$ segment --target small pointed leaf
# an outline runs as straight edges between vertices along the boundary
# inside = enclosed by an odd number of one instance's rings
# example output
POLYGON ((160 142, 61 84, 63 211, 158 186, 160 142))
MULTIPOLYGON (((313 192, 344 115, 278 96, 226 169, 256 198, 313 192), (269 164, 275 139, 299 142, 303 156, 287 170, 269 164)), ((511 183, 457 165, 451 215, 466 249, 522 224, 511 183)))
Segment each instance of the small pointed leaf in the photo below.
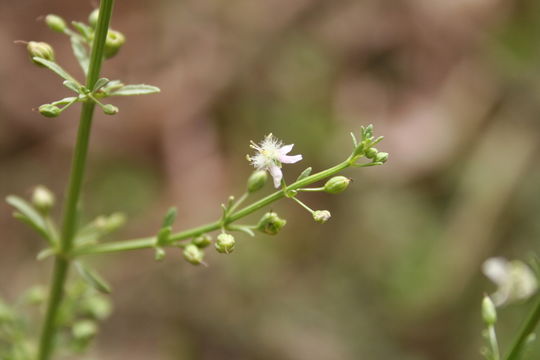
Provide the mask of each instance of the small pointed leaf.
POLYGON ((82 39, 77 35, 75 34, 70 37, 72 49, 74 54, 80 65, 85 75, 87 74, 89 63, 89 56, 88 51, 82 39))
POLYGON ((72 20, 72 24, 76 29, 85 39, 90 40, 92 36, 93 29, 89 26, 81 22, 73 21, 72 20))
POLYGON ((81 262, 75 262, 76 267, 80 274, 83 279, 91 286, 97 290, 103 293, 107 293, 107 294, 111 293, 111 287, 98 273, 91 269, 87 267, 81 262))
POLYGON ((136 85, 126 85, 107 94, 110 96, 125 96, 140 95, 157 93, 161 92, 159 88, 154 86, 142 84, 136 85))
POLYGON ((36 259, 39 261, 41 261, 55 254, 55 250, 51 248, 47 248, 43 250, 42 250, 37 254, 36 259))
POLYGON ((29 203, 23 199, 13 195, 11 195, 6 198, 6 202, 10 205, 14 207, 18 212, 14 213, 15 218, 21 220, 30 225, 37 231, 42 235, 46 235, 47 233, 45 222, 43 218, 35 208, 29 203))
POLYGON ((75 79, 66 71, 59 65, 57 63, 41 58, 37 57, 33 57, 32 60, 44 66, 66 80, 72 81, 76 83, 77 83, 75 79))
POLYGON ((175 207, 171 207, 166 214, 165 218, 164 219, 162 227, 171 227, 173 224, 176 218, 177 214, 177 210, 175 207))
POLYGON ((64 86, 73 91, 80 94, 82 93, 81 88, 76 82, 69 80, 65 80, 63 83, 64 86))
POLYGON ((101 78, 97 80, 93 88, 92 92, 96 92, 97 91, 107 84, 110 80, 106 78, 101 78))
POLYGON ((312 170, 312 169, 310 166, 303 171, 302 172, 298 177, 296 181, 299 181, 307 177, 311 174, 312 170))

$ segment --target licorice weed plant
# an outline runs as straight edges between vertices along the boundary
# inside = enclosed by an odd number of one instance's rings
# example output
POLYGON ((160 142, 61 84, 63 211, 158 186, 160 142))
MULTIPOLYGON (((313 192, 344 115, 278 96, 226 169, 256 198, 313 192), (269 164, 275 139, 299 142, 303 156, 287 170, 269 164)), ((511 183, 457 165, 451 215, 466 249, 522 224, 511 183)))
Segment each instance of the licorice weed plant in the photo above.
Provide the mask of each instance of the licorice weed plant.
POLYGON ((178 232, 172 231, 177 209, 171 208, 165 215, 162 226, 151 236, 120 241, 101 241, 104 236, 119 228, 126 220, 120 213, 99 217, 87 224, 79 224, 79 207, 94 112, 97 107, 108 115, 116 115, 119 110, 114 104, 106 103, 111 97, 156 94, 160 91, 157 87, 143 84, 130 85, 118 80, 110 80, 100 75, 103 61, 116 55, 125 42, 125 35, 109 27, 115 0, 102 0, 98 9, 91 13, 87 23, 71 22, 70 27, 61 16, 49 15, 44 18, 49 29, 68 36, 75 56, 86 77, 85 81, 79 81, 60 65, 51 46, 47 43, 32 41, 25 43, 32 62, 55 73, 73 94, 68 97, 39 106, 39 112, 46 117, 59 117, 66 108, 81 103, 81 112, 61 221, 58 226, 50 214, 55 202, 55 195, 44 186, 36 186, 30 201, 13 195, 7 197, 7 202, 15 209, 14 217, 30 227, 45 240, 46 247, 37 256, 38 260, 50 259, 54 261, 51 280, 47 291, 40 288, 30 288, 14 306, 0 300, 0 360, 48 360, 58 356, 84 351, 98 331, 98 322, 109 315, 111 306, 105 294, 110 292, 110 286, 99 274, 84 263, 84 255, 113 253, 141 249, 152 249, 156 260, 164 259, 167 248, 181 248, 186 261, 194 265, 204 264, 205 251, 211 246, 220 254, 230 254, 235 249, 236 243, 233 233, 242 232, 252 236, 257 232, 275 236, 287 223, 275 211, 267 211, 256 224, 239 224, 239 220, 281 199, 289 199, 308 211, 315 222, 323 224, 332 217, 328 210, 312 209, 298 198, 304 192, 324 192, 335 194, 345 191, 351 180, 338 174, 348 168, 383 165, 389 156, 374 147, 383 137, 374 137, 372 125, 361 128, 357 138, 352 132, 352 152, 343 162, 314 174, 310 166, 302 172, 293 183, 286 184, 282 165, 302 161, 302 155, 289 155, 293 148, 293 144, 284 144, 270 133, 259 143, 251 142, 253 153, 247 158, 255 170, 248 179, 245 193, 237 198, 232 196, 223 204, 221 217, 213 222, 178 232), (26 316, 20 312, 23 305, 46 304, 40 332, 33 335, 26 316), (269 176, 277 191, 241 207, 265 185, 269 176), (75 268, 80 276, 77 280, 67 281, 70 268, 75 268), (323 186, 310 186, 325 180, 323 186), (213 240, 211 232, 219 232, 213 240))

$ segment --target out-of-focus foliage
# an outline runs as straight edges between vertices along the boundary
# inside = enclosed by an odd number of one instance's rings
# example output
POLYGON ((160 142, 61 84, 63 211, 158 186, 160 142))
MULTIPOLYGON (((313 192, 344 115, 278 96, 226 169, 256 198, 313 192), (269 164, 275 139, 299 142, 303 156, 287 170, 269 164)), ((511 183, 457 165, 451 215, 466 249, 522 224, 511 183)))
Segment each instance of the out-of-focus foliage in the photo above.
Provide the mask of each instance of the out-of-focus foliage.
MULTIPOLYGON (((118 98, 120 113, 113 119, 100 115, 96 117, 83 204, 89 216, 123 210, 131 217, 126 230, 110 236, 115 239, 152 235, 169 205, 179 208, 174 230, 219 218, 221 204, 231 192, 240 195, 251 170, 245 158, 249 142, 272 132, 304 154, 304 160, 283 170, 291 181, 308 165, 316 171, 339 161, 350 152, 349 132, 371 122, 385 139, 380 149, 393 155, 383 168, 358 169, 344 175, 354 178, 343 197, 317 193, 305 198, 316 208, 330 209, 333 218, 324 225, 317 224, 294 203, 280 202, 275 209, 288 224, 276 237, 238 235, 234 253, 226 257, 212 256, 209 267, 192 268, 171 251, 163 263, 154 263, 152 250, 89 258, 112 283, 115 313, 102 325, 92 357, 105 360, 128 359, 305 359, 444 360, 480 358, 482 293, 494 290, 479 272, 483 260, 494 255, 523 259, 540 249, 540 167, 537 161, 540 129, 540 3, 535 0, 388 1, 312 0, 217 0, 153 1, 117 1, 112 27, 122 30, 128 40, 120 53, 104 67, 103 76, 156 84, 163 93, 135 102, 118 98)), ((32 107, 67 94, 52 75, 29 63, 24 48, 13 45, 0 58, 0 193, 29 194, 35 184, 45 184, 60 195, 66 183, 78 112, 69 108, 61 118, 44 119, 32 107)), ((1 205, 0 295, 9 304, 36 279, 45 284, 49 275, 48 262, 35 263, 40 244, 33 234, 11 219, 8 205, 1 205)), ((70 59, 70 46, 33 19, 51 12, 83 21, 91 8, 77 1, 0 1, 1 41, 8 48, 12 40, 33 38, 53 44, 57 59, 70 59)), ((528 304, 498 312, 498 338, 508 342, 524 316, 528 304)), ((61 62, 72 74, 82 75, 77 63, 61 62)), ((531 358, 540 356, 539 345, 533 347, 531 358)))

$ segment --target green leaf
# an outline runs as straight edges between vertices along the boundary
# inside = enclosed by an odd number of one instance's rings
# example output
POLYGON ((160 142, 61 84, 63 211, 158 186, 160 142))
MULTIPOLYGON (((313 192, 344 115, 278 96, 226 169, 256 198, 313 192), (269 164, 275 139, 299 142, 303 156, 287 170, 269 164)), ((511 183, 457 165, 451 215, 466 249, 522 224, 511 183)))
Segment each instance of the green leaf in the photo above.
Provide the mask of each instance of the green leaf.
POLYGON ((92 91, 93 92, 95 92, 99 90, 110 82, 110 80, 106 78, 101 78, 97 80, 92 91))
POLYGON ((76 82, 69 80, 65 80, 63 83, 64 86, 73 91, 79 94, 82 94, 81 87, 76 82))
POLYGON ((350 133, 350 134, 352 138, 353 144, 355 148, 358 147, 358 142, 353 132, 350 133))
POLYGON ((29 225, 41 235, 50 241, 51 237, 47 230, 45 221, 39 212, 33 208, 33 206, 23 199, 13 195, 11 195, 6 198, 6 202, 18 211, 14 213, 14 217, 24 222, 29 225))
POLYGON ((111 287, 98 273, 91 269, 87 267, 82 263, 77 261, 75 265, 81 276, 88 284, 97 290, 103 293, 107 293, 107 294, 111 293, 111 287))
POLYGON ((50 248, 47 248, 42 250, 37 254, 36 259, 39 261, 41 261, 57 253, 56 252, 54 249, 50 248))
POLYGON ((64 105, 74 102, 79 98, 76 97, 68 97, 51 103, 51 105, 55 106, 64 105))
POLYGON ((162 227, 171 227, 173 224, 176 218, 177 214, 177 210, 175 207, 171 207, 167 212, 167 213, 164 219, 162 227))
POLYGON ((303 171, 302 172, 298 177, 296 181, 299 181, 307 177, 311 174, 312 170, 312 169, 310 166, 303 171))
POLYGON ((151 94, 160 92, 159 88, 154 86, 142 84, 136 85, 126 85, 107 94, 107 95, 112 96, 127 96, 140 95, 151 94))
POLYGON ((85 75, 87 75, 88 68, 89 64, 89 57, 87 48, 80 36, 73 34, 70 38, 73 52, 81 67, 85 75))
POLYGON ((84 39, 89 40, 92 38, 93 29, 88 25, 81 22, 73 21, 72 20, 72 24, 75 28, 84 38, 84 39))
POLYGON ((78 84, 78 82, 66 71, 59 65, 57 63, 41 58, 37 57, 33 57, 33 61, 34 61, 44 66, 66 80, 72 81, 78 84))

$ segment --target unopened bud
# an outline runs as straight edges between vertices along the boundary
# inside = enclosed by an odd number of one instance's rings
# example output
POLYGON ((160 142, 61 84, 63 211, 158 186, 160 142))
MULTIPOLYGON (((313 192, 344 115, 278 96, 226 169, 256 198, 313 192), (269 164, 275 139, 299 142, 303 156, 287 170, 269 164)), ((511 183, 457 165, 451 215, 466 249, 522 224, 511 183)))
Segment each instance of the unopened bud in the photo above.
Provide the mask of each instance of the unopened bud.
POLYGON ((41 304, 45 301, 47 297, 47 293, 45 288, 42 286, 35 286, 31 288, 26 292, 24 297, 27 302, 32 305, 37 305, 41 304))
POLYGON ((72 331, 73 337, 79 340, 86 340, 90 339, 96 335, 97 331, 97 326, 95 322, 91 320, 81 320, 76 322, 73 326, 72 331))
POLYGON ((45 21, 48 27, 53 30, 62 33, 64 32, 67 26, 65 21, 64 20, 64 19, 57 15, 51 14, 50 14, 45 17, 45 21))
POLYGON ((210 235, 204 234, 194 238, 192 241, 193 244, 200 248, 204 248, 210 245, 212 241, 212 239, 210 235))
POLYGON ((268 178, 267 172, 263 170, 258 170, 254 172, 253 172, 249 178, 247 184, 247 188, 249 193, 252 193, 257 191, 261 189, 265 184, 268 178))
POLYGON ((44 104, 39 107, 38 110, 40 113, 42 115, 50 118, 59 116, 61 113, 61 109, 58 107, 54 105, 48 104, 44 104))
POLYGON ((95 28, 96 27, 99 15, 99 9, 94 9, 90 14, 88 18, 89 25, 93 28, 95 28))
POLYGON ((335 194, 343 192, 348 186, 351 180, 350 179, 343 176, 335 176, 330 179, 325 183, 324 187, 324 191, 328 193, 335 194))
POLYGON ((107 104, 102 107, 103 112, 108 115, 114 115, 118 113, 119 111, 118 107, 115 106, 111 104, 107 104))
POLYGON ((376 156, 374 160, 376 162, 384 163, 388 160, 389 154, 385 152, 379 152, 376 156))
POLYGON ((268 212, 261 218, 257 226, 257 230, 269 235, 275 235, 285 226, 287 221, 281 218, 274 212, 268 212))
POLYGON ((491 326, 495 324, 497 319, 497 314, 495 306, 493 302, 490 297, 486 295, 483 299, 482 304, 482 316, 484 321, 487 325, 491 326))
POLYGON ((104 232, 108 233, 116 230, 125 224, 126 220, 126 216, 122 213, 117 212, 112 214, 108 216, 100 216, 95 219, 95 226, 104 232))
POLYGON ((44 186, 40 185, 34 189, 32 196, 32 202, 36 209, 45 214, 48 213, 55 203, 55 198, 53 193, 48 189, 44 186))
POLYGON ((194 265, 198 265, 202 263, 204 257, 204 253, 200 248, 193 244, 189 244, 184 248, 183 252, 183 255, 185 259, 185 260, 194 265))
POLYGON ((166 253, 164 249, 160 247, 156 247, 155 250, 154 259, 157 261, 161 261, 165 259, 166 253))
POLYGON ((378 150, 376 148, 372 147, 368 149, 367 149, 365 153, 365 156, 369 159, 373 159, 377 156, 378 152, 378 150))
POLYGON ((218 235, 216 240, 215 245, 216 250, 220 253, 224 253, 228 254, 232 252, 234 250, 235 244, 235 240, 233 236, 227 233, 222 233, 218 235))
POLYGON ((327 210, 315 210, 313 214, 313 219, 317 222, 322 224, 323 223, 327 222, 331 217, 331 213, 327 210))
POLYGON ((55 60, 54 50, 49 44, 44 42, 40 42, 30 41, 27 45, 27 50, 31 58, 33 62, 40 66, 44 66, 34 61, 32 58, 36 57, 51 61, 55 60))
POLYGON ((125 36, 121 33, 117 31, 113 30, 109 30, 107 34, 104 50, 104 58, 108 59, 116 55, 122 46, 125 42, 125 36))

